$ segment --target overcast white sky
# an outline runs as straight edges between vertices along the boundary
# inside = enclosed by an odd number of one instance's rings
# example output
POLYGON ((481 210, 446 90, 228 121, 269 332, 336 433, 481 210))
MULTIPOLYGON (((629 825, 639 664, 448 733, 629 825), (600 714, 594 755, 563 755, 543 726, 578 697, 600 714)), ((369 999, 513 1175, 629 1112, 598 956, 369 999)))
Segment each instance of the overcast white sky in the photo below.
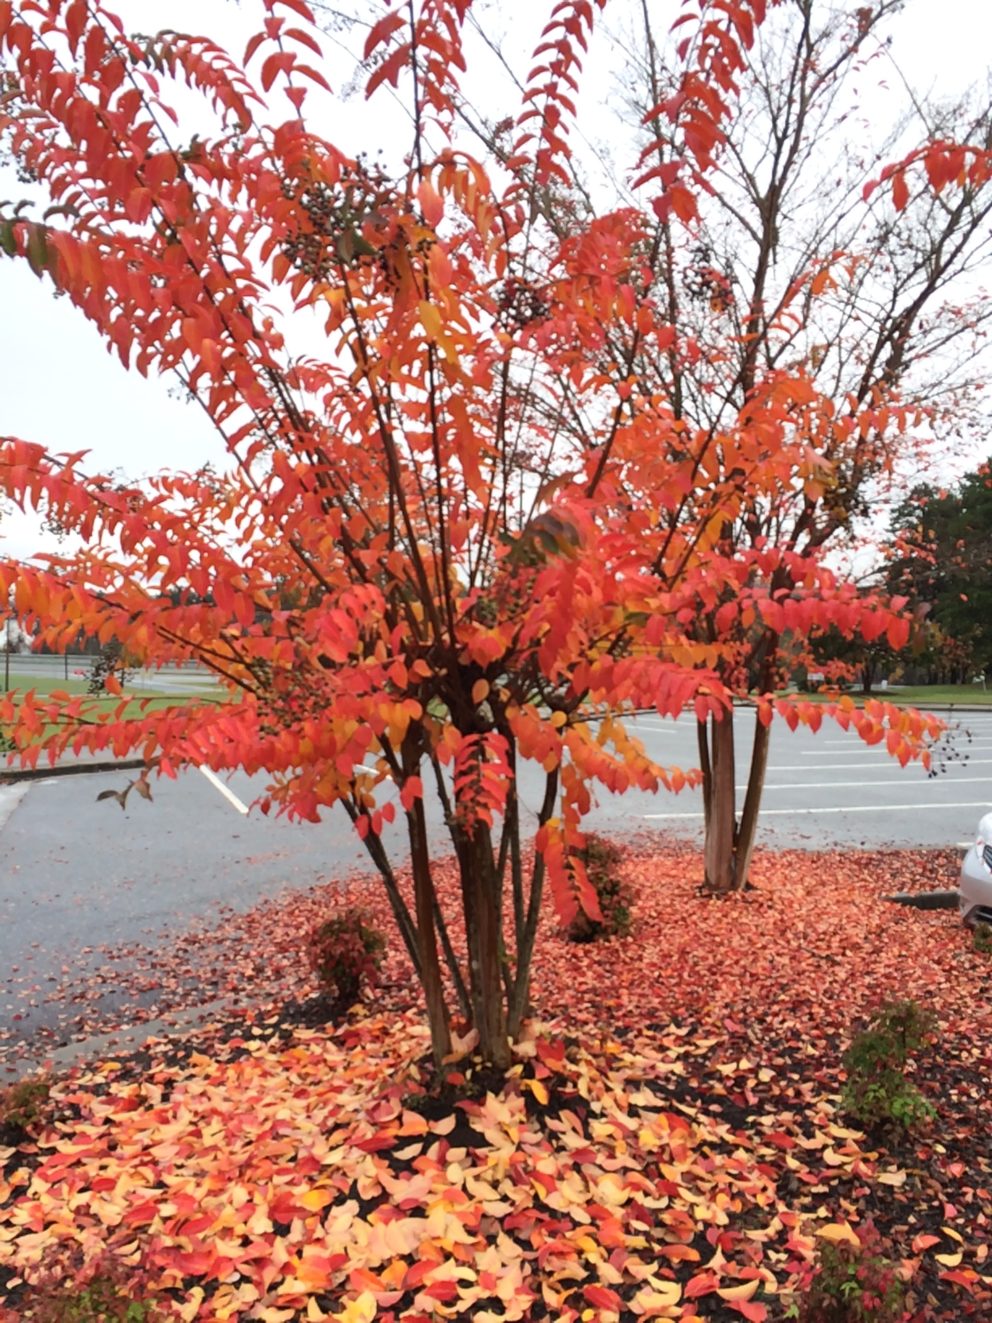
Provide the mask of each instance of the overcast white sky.
MULTIPOLYGON (((52 451, 90 449, 95 469, 121 468, 131 477, 161 468, 189 469, 221 456, 215 437, 197 408, 169 397, 166 382, 148 381, 124 370, 66 299, 55 299, 24 265, 0 257, 0 433, 41 442, 52 451)), ((992 40, 992 4, 987 0, 909 0, 904 14, 893 23, 893 56, 914 87, 950 96, 988 75, 992 40)), ((226 0, 135 0, 119 6, 126 19, 145 32, 162 27, 207 32, 239 54, 246 34, 256 29, 260 4, 246 0, 236 9, 226 0)), ((22 557, 55 545, 38 530, 36 519, 14 513, 0 523, 0 552, 22 557)), ((0 196, 20 196, 16 180, 0 174, 0 196)), ((500 12, 508 22, 519 5, 522 16, 526 0, 508 0, 500 12)), ((346 119, 370 113, 357 98, 348 104, 346 119)), ((655 0, 656 9, 678 15, 675 0, 655 0)), ((526 1, 527 18, 549 7, 526 1)), ((345 9, 350 0, 339 0, 339 8, 345 9)))

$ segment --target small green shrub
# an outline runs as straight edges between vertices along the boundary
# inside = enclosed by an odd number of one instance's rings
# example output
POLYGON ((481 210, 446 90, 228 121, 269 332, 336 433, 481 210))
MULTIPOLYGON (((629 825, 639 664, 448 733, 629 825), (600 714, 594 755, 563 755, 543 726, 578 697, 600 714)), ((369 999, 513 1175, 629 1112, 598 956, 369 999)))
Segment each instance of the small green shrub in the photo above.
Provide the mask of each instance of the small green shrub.
POLYGON ((973 949, 980 954, 987 955, 992 954, 992 924, 984 923, 977 923, 972 931, 973 949))
POLYGON ((22 1079, 0 1090, 0 1134, 16 1139, 31 1130, 47 1113, 52 1081, 46 1076, 40 1075, 22 1079))
POLYGON ((348 908, 319 925, 311 932, 308 944, 309 963, 323 992, 343 1002, 354 1002, 363 986, 375 984, 386 946, 385 936, 372 925, 366 912, 353 908, 348 908))
POLYGON ((847 1241, 824 1244, 807 1285, 786 1314, 800 1323, 901 1323, 907 1318, 905 1285, 896 1273, 896 1264, 886 1256, 884 1241, 871 1223, 867 1223, 857 1231, 859 1244, 847 1241))
POLYGON ((614 936, 626 936, 632 927, 633 891, 618 873, 622 855, 618 848, 608 841, 594 834, 588 834, 584 847, 574 852, 574 856, 581 860, 597 896, 603 917, 602 924, 581 913, 569 924, 568 933, 570 940, 581 943, 614 936))
POLYGON ((912 1054, 932 1043, 936 1030, 936 1018, 912 999, 885 1004, 875 1013, 865 1028, 855 1036, 842 1059, 847 1078, 842 1095, 844 1110, 866 1126, 894 1124, 909 1129, 933 1117, 936 1110, 906 1077, 905 1071, 912 1054))
POLYGON ((81 1261, 79 1249, 74 1248, 57 1255, 55 1263, 50 1263, 30 1289, 21 1309, 20 1317, 33 1323, 157 1323, 166 1315, 146 1294, 147 1287, 144 1273, 128 1268, 109 1254, 103 1254, 86 1263, 81 1261))

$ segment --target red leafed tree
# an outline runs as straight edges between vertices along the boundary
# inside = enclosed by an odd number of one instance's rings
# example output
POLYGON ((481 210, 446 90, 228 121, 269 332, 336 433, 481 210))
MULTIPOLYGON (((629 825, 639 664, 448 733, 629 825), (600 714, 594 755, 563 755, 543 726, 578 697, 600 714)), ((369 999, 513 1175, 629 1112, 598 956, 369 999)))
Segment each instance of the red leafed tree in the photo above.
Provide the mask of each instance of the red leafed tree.
MULTIPOLYGON (((981 434, 984 360, 977 360, 992 313, 974 278, 989 267, 992 188, 988 165, 990 103, 987 88, 962 94, 957 103, 931 104, 894 78, 888 47, 898 0, 847 8, 818 0, 799 0, 776 9, 739 51, 737 102, 718 149, 717 187, 699 191, 691 235, 660 208, 652 276, 657 297, 679 335, 665 354, 635 358, 638 381, 666 394, 705 464, 747 472, 750 459, 724 447, 721 434, 769 394, 778 396, 790 420, 792 440, 807 447, 808 467, 795 467, 772 502, 743 488, 724 525, 728 546, 756 548, 768 542, 805 560, 862 537, 908 475, 934 461, 933 435, 981 434), (881 189, 864 175, 872 154, 893 164, 880 172, 891 186, 881 189), (885 79, 888 92, 874 108, 863 100, 873 81, 885 79), (873 113, 883 120, 874 131, 862 121, 873 113)), ((708 887, 720 891, 747 886, 769 748, 769 729, 759 709, 753 724, 745 794, 736 799, 733 724, 708 718, 698 726, 706 819, 705 871, 708 887)), ((754 621, 704 616, 697 631, 701 642, 734 636, 737 648, 718 665, 723 678, 740 692, 767 692, 786 683, 797 659, 795 630, 772 610, 754 621)), ((648 120, 677 92, 644 5, 643 26, 628 77, 640 114, 648 120)), ((648 172, 664 176, 674 155, 699 132, 684 112, 654 135, 643 156, 648 172)), ((787 597, 796 581, 784 561, 774 572, 772 591, 787 597)))
MULTIPOLYGON (((725 548, 773 545, 805 559, 878 535, 879 515, 919 469, 933 468, 937 442, 983 435, 984 348, 992 306, 975 284, 992 259, 992 186, 986 164, 991 107, 987 88, 964 92, 953 102, 931 102, 894 75, 888 43, 902 0, 842 7, 829 0, 789 0, 755 27, 747 10, 733 16, 740 43, 727 57, 737 85, 733 113, 717 125, 684 90, 683 70, 670 56, 686 58, 694 43, 719 39, 719 29, 685 22, 666 34, 670 14, 641 2, 624 6, 624 105, 642 133, 641 180, 684 181, 686 153, 713 167, 706 187, 635 191, 644 226, 639 297, 663 311, 666 337, 643 336, 637 324, 613 323, 599 348, 605 372, 617 360, 627 364, 638 392, 663 396, 678 423, 668 453, 715 473, 745 477, 727 508, 725 548), (808 446, 804 468, 789 445, 778 447, 789 468, 771 502, 745 480, 753 460, 724 439, 755 401, 777 392, 795 442, 808 446), (880 188, 867 175, 872 160, 893 164, 873 167, 891 187, 880 188), (884 78, 886 95, 865 100, 884 78)), ((697 723, 705 818, 704 881, 715 892, 747 886, 770 743, 761 707, 754 713, 744 794, 737 797, 734 746, 747 728, 709 713, 697 723)), ((730 608, 721 617, 702 611, 695 629, 698 643, 731 642, 717 665, 722 679, 740 695, 782 688, 803 660, 805 644, 773 609, 747 620, 730 608)), ((569 160, 571 183, 559 179, 537 197, 545 222, 560 236, 593 219, 588 151, 569 160)), ((498 152, 501 134, 474 108, 465 114, 482 142, 498 152)), ((658 515, 674 527, 696 520, 692 494, 658 515)), ((787 597, 794 584, 788 565, 778 565, 772 591, 787 597)))
MULTIPOLYGON (((307 820, 340 803, 376 865, 425 993, 435 1057, 448 1053, 453 1005, 478 1033, 481 1054, 500 1066, 527 1010, 537 922, 546 883, 562 920, 598 907, 576 852, 593 788, 680 787, 693 775, 653 765, 622 723, 633 708, 728 722, 742 635, 762 624, 795 638, 821 627, 902 643, 908 626, 897 609, 836 580, 812 548, 727 537, 744 505, 773 506, 819 473, 809 430, 821 393, 805 371, 767 370, 714 442, 688 427, 666 392, 638 376, 641 353, 668 354, 677 334, 649 275, 654 216, 691 225, 697 193, 709 184, 745 47, 763 16, 763 0, 742 0, 682 21, 677 96, 649 110, 648 125, 678 120, 683 147, 643 174, 651 205, 599 215, 563 234, 542 220, 541 193, 565 180, 573 89, 603 1, 565 0, 552 8, 502 160, 487 163, 465 154, 453 125, 469 0, 426 0, 383 13, 367 38, 368 90, 392 83, 411 109, 414 145, 403 170, 376 169, 318 133, 322 49, 304 0, 266 0, 264 26, 239 63, 207 39, 173 34, 137 38, 94 0, 0 0, 0 46, 7 70, 1 127, 23 174, 40 185, 51 208, 0 214, 0 247, 67 296, 129 368, 177 375, 225 441, 228 465, 124 486, 33 439, 5 438, 0 456, 4 490, 85 539, 81 553, 0 568, 22 618, 55 648, 86 631, 148 665, 197 658, 225 685, 225 701, 150 712, 134 701, 97 720, 83 698, 26 696, 0 710, 28 759, 69 748, 140 752, 159 774, 190 764, 268 773, 275 805, 307 820), (460 914, 445 912, 434 884, 426 797, 440 805, 460 879, 460 914), (531 761, 544 781, 535 823, 520 808, 518 770, 531 761), (410 862, 391 860, 382 832, 397 815, 406 825, 410 862), (319 355, 293 348, 301 312, 323 328, 319 355), (172 111, 173 85, 188 84, 202 109, 190 132, 189 92, 172 111)), ((760 715, 818 724, 826 710, 903 760, 923 754, 930 728, 921 717, 879 703, 862 712, 787 703, 764 691, 752 696, 760 715)))

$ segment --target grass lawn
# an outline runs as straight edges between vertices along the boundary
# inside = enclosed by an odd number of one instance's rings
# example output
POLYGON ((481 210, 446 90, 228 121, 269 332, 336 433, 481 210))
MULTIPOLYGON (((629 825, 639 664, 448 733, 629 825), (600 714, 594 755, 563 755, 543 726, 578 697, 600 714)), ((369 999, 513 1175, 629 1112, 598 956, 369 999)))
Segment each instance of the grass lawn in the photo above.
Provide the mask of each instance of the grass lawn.
POLYGON ((10 692, 33 690, 39 694, 47 694, 57 691, 78 694, 86 693, 88 686, 86 678, 71 674, 68 679, 58 676, 45 676, 26 673, 19 674, 12 669, 10 676, 10 692))
MULTIPOLYGON (((925 1322, 992 1318, 992 1140, 987 1120, 992 1008, 987 992, 992 965, 951 913, 913 911, 882 900, 895 874, 908 889, 946 886, 955 867, 951 854, 776 854, 756 861, 753 893, 719 902, 697 896, 698 859, 692 850, 661 848, 653 839, 627 850, 623 869, 638 893, 631 937, 578 947, 563 940, 547 915, 536 966, 535 1015, 508 1079, 480 1078, 469 1049, 451 1063, 446 1094, 425 1092, 427 1043, 417 993, 401 953, 390 950, 382 985, 342 1018, 329 1020, 300 956, 307 932, 342 896, 334 884, 256 910, 139 957, 131 991, 157 987, 159 1009, 227 992, 225 1022, 183 1039, 157 1038, 136 1056, 96 1060, 54 1082, 50 1111, 0 1147, 0 1317, 31 1319, 39 1277, 51 1283, 90 1259, 149 1311, 114 1317, 428 1323, 437 1319, 716 1323, 781 1322, 828 1246, 860 1243, 872 1221, 906 1293, 904 1319, 925 1322), (917 1053, 910 1077, 935 1112, 912 1129, 861 1126, 844 1110, 842 1054, 855 1029, 882 1000, 913 997, 937 1014, 939 1041, 917 1053)), ((73 981, 71 970, 53 996, 92 1030, 99 990, 73 981)), ((387 919, 376 883, 353 882, 350 897, 387 919)), ((453 900, 453 879, 444 865, 438 871, 445 902, 453 900)))
MULTIPOLYGON (((84 677, 70 674, 70 678, 11 673, 11 692, 25 692, 31 690, 42 696, 55 692, 64 692, 72 695, 88 693, 88 680, 84 677)), ((165 690, 125 685, 122 696, 139 699, 144 697, 167 698, 176 703, 194 700, 217 699, 221 692, 218 688, 198 690, 185 690, 181 693, 170 693, 165 690)), ((94 703, 105 703, 110 706, 120 701, 116 696, 94 696, 94 703)))
MULTIPOLYGON (((876 685, 868 698, 914 707, 926 712, 932 704, 941 707, 949 705, 983 706, 992 704, 992 690, 983 690, 980 685, 940 686, 896 686, 884 689, 876 685)), ((836 692, 815 691, 811 693, 791 693, 790 696, 812 701, 836 701, 836 692)), ((858 688, 844 691, 856 704, 862 704, 866 697, 858 688)))
POLYGON ((897 703, 918 707, 925 710, 928 704, 941 704, 992 705, 992 689, 984 690, 981 685, 970 685, 898 686, 884 690, 876 688, 871 696, 885 699, 897 703))
MULTIPOLYGON (((125 686, 122 696, 104 695, 93 695, 84 706, 84 715, 94 720, 105 714, 112 714, 124 698, 135 700, 134 715, 193 703, 216 702, 222 698, 222 692, 218 689, 173 693, 125 686), (143 708, 138 708, 138 700, 144 704, 143 708)), ((11 676, 12 685, 9 694, 17 705, 20 694, 33 690, 40 700, 56 691, 73 695, 87 694, 88 686, 86 678, 73 676, 67 682, 64 678, 21 674, 11 676)), ((47 723, 42 726, 41 738, 53 733, 56 728, 54 723, 47 723)))

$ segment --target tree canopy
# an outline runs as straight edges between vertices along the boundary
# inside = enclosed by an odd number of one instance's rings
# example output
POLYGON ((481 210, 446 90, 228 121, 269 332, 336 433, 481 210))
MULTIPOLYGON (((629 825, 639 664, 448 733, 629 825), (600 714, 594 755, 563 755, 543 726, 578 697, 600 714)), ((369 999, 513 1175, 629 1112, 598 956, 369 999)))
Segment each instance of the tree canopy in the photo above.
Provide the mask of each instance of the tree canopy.
POLYGON ((992 672, 992 479, 988 462, 950 489, 938 489, 928 483, 916 487, 896 511, 893 518, 891 556, 886 571, 887 581, 898 591, 929 608, 929 617, 955 652, 950 660, 962 671, 992 672))
MULTIPOLYGON (((94 721, 83 698, 29 696, 0 708, 27 759, 71 749, 138 750, 161 775, 188 764, 267 773, 270 805, 310 820, 340 803, 365 841, 426 994, 435 1056, 448 1052, 451 999, 478 1034, 483 1055, 501 1064, 527 1010, 531 962, 546 879, 563 921, 598 907, 578 852, 594 789, 681 788, 699 774, 653 765, 621 719, 636 708, 676 717, 688 708, 713 735, 702 772, 733 809, 732 701, 750 702, 763 731, 776 714, 815 728, 829 715, 905 762, 926 755, 936 723, 886 704, 822 706, 775 696, 778 650, 828 628, 902 645, 910 627, 901 602, 861 593, 825 565, 820 535, 850 453, 880 455, 884 439, 907 432, 920 409, 883 365, 853 391, 810 352, 794 356, 792 327, 839 316, 865 257, 799 253, 782 293, 674 301, 675 284, 698 266, 699 198, 722 191, 728 123, 744 91, 765 3, 751 0, 683 12, 665 82, 653 83, 632 181, 640 201, 557 225, 546 191, 567 188, 576 86, 605 1, 565 0, 551 8, 500 153, 470 155, 454 128, 465 71, 468 0, 431 0, 382 11, 365 44, 368 95, 394 87, 411 114, 411 152, 395 173, 321 134, 310 110, 325 87, 319 33, 303 0, 266 0, 264 24, 239 61, 204 36, 133 34, 99 2, 0 3, 0 42, 9 70, 0 127, 23 174, 43 189, 49 208, 0 210, 0 248, 68 297, 129 368, 176 375, 224 439, 229 466, 129 483, 88 471, 84 454, 51 455, 37 439, 7 437, 0 448, 3 489, 84 538, 80 553, 0 566, 21 615, 51 647, 85 630, 151 666, 196 657, 224 682, 224 701, 153 711, 132 700, 94 721), (435 890, 424 796, 437 798, 459 867, 463 960, 435 890), (517 767, 526 759, 541 768, 544 796, 531 817, 520 803, 517 767), (397 817, 407 826, 410 874, 387 854, 382 829, 397 817), (296 347, 297 313, 321 326, 320 354, 296 347)), ((919 196, 952 211, 989 181, 985 146, 930 138, 863 184, 896 217, 919 196)), ((734 885, 730 813, 708 853, 712 886, 734 885)))

